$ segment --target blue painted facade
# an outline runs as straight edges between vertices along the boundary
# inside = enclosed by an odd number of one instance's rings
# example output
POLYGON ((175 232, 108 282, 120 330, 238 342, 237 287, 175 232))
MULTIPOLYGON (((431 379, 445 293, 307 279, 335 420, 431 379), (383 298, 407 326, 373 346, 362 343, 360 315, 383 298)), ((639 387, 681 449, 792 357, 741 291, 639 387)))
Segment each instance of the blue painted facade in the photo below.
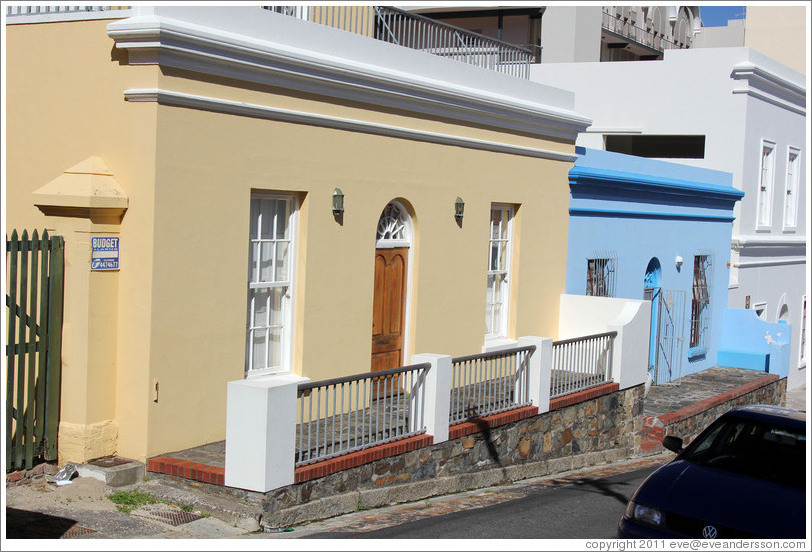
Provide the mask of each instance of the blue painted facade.
POLYGON ((718 359, 720 365, 751 369, 776 374, 783 379, 789 375, 790 345, 792 331, 791 325, 783 323, 771 323, 759 318, 754 310, 727 308, 718 359))
MULTIPOLYGON (((671 314, 682 315, 681 333, 676 331, 669 344, 680 345, 681 375, 687 375, 716 365, 728 298, 728 269, 734 205, 744 194, 732 186, 732 174, 592 149, 577 148, 578 159, 570 172, 570 209, 566 292, 572 294, 587 295, 588 259, 610 258, 613 269, 612 297, 643 299, 646 285, 673 292, 662 296, 669 301, 671 314), (703 333, 703 346, 691 348, 690 341, 695 256, 707 256, 711 263, 708 270, 706 314, 709 325, 703 333), (678 258, 683 260, 678 268, 678 258)), ((657 323, 654 323, 652 342, 657 342, 657 323)), ((652 312, 658 313, 654 301, 652 312)))

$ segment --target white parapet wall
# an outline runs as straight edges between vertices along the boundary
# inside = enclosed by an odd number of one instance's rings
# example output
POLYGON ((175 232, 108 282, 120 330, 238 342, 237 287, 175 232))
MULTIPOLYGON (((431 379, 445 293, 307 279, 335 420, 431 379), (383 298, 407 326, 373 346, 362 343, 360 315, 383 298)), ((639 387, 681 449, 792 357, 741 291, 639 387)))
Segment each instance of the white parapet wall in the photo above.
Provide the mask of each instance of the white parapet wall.
POLYGON ((562 294, 560 298, 559 331, 558 340, 613 331, 619 332, 614 343, 612 379, 623 389, 646 383, 648 367, 650 332, 651 302, 646 300, 639 300, 562 294))

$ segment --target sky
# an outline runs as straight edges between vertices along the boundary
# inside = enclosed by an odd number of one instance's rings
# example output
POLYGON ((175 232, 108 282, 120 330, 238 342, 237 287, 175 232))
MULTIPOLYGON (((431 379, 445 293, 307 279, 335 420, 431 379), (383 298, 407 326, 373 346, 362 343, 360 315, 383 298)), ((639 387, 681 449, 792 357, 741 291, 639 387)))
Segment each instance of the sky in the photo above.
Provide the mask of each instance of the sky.
POLYGON ((704 27, 726 26, 729 19, 743 19, 745 14, 745 6, 721 5, 719 6, 700 6, 700 14, 704 27))

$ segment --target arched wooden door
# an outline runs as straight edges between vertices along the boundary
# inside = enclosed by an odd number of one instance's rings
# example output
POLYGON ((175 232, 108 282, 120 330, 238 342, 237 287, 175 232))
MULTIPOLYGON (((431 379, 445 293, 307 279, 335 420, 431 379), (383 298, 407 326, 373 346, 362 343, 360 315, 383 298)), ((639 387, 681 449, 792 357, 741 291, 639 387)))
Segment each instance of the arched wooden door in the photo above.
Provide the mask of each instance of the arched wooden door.
POLYGON ((378 371, 402 366, 403 360, 408 248, 400 247, 396 248, 376 249, 374 276, 374 291, 371 371, 378 371))

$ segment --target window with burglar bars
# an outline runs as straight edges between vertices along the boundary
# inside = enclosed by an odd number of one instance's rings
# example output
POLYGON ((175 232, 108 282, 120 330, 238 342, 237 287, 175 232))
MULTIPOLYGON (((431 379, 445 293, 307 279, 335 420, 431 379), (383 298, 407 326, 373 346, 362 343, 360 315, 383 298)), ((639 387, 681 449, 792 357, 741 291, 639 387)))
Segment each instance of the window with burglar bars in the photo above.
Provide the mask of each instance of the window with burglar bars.
POLYGON ((711 278, 711 255, 698 255, 694 257, 693 292, 691 312, 690 348, 706 348, 709 339, 710 325, 710 290, 708 282, 711 278))
POLYGON ((614 297, 616 292, 615 287, 615 281, 616 259, 610 255, 603 258, 593 258, 587 259, 586 295, 591 296, 614 297))
POLYGON ((251 375, 290 369, 290 344, 292 301, 292 266, 295 241, 295 199, 290 196, 256 193, 251 197, 249 249, 246 363, 246 373, 251 375))
POLYGON ((508 325, 509 291, 509 280, 511 259, 513 207, 503 205, 492 205, 491 212, 488 267, 487 278, 486 313, 486 339, 492 338, 507 337, 508 325))

